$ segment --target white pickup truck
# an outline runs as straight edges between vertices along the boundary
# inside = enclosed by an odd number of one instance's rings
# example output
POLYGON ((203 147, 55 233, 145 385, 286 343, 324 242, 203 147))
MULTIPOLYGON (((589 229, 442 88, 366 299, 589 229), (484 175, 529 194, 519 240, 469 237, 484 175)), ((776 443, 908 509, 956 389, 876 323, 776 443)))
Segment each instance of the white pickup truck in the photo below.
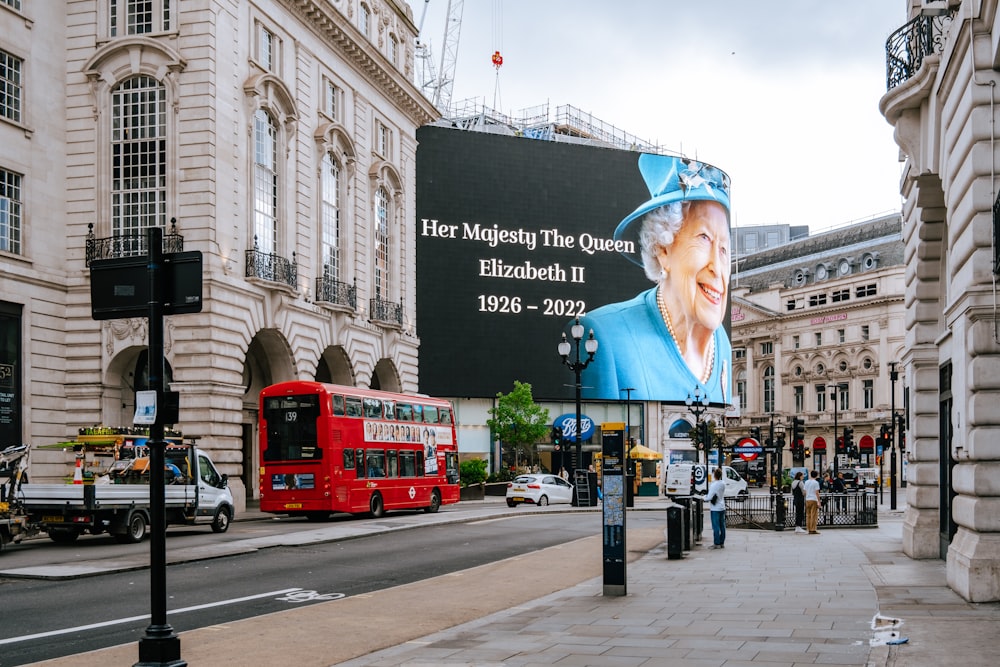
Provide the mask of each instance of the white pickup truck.
MULTIPOLYGON (((121 543, 134 543, 143 540, 150 522, 150 492, 147 457, 119 458, 106 477, 91 484, 23 484, 20 489, 19 503, 30 524, 46 531, 52 540, 60 543, 71 542, 84 532, 93 534, 108 533, 121 543)), ((234 503, 226 475, 220 475, 207 453, 193 445, 169 446, 166 452, 165 516, 167 524, 209 524, 215 533, 225 532, 234 516, 234 503)))

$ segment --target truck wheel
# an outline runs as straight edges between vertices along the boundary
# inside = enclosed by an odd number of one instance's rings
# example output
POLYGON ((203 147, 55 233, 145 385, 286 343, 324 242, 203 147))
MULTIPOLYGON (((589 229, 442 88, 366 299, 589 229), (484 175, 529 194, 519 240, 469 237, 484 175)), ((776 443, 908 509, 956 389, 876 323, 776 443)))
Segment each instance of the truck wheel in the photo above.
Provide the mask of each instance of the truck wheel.
POLYGON ((60 544, 66 544, 74 542, 79 536, 79 530, 57 528, 48 530, 49 538, 53 541, 60 544))
POLYGON ((441 499, 439 491, 436 489, 434 489, 431 494, 430 502, 429 506, 423 508, 425 512, 430 513, 435 513, 439 510, 441 503, 441 499))
POLYGON ((125 527, 126 532, 114 535, 116 541, 123 544, 132 544, 141 542, 146 533, 147 523, 144 515, 140 512, 134 512, 129 517, 125 527))
POLYGON ((217 509, 211 525, 212 531, 215 533, 223 533, 228 530, 231 520, 231 511, 228 506, 222 506, 217 509))
POLYGON ((370 500, 370 513, 373 518, 382 518, 385 513, 383 497, 378 493, 374 493, 370 500))

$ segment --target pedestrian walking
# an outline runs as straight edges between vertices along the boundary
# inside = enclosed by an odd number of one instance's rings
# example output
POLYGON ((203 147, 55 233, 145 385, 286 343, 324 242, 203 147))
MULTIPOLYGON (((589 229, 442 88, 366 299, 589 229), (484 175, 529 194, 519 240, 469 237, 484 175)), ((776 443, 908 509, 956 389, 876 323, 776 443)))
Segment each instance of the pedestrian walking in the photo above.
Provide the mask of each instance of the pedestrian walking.
POLYGON ((818 479, 818 473, 815 469, 810 472, 810 479, 804 483, 805 498, 806 527, 809 534, 818 534, 817 526, 820 500, 820 487, 818 479))
POLYGON ((838 511, 842 512, 846 511, 846 485, 844 479, 843 473, 838 473, 837 477, 832 478, 831 484, 832 490, 835 495, 836 501, 836 506, 838 511))
POLYGON ((725 502, 725 483, 722 479, 722 468, 717 466, 713 472, 713 480, 708 489, 707 498, 709 502, 711 521, 713 532, 713 549, 723 549, 726 535, 725 502))
POLYGON ((805 524, 805 491, 802 471, 796 471, 792 484, 793 503, 795 522, 795 533, 806 533, 805 524))

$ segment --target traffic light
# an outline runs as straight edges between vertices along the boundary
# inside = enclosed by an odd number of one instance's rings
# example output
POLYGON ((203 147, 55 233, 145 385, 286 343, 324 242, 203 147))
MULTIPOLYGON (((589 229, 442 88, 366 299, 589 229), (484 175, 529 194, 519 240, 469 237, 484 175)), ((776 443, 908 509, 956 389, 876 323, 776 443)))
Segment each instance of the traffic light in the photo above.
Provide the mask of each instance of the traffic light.
POLYGON ((809 454, 805 454, 806 434, 806 420, 801 417, 792 417, 792 450, 795 454, 791 455, 796 458, 805 458, 809 454))
POLYGON ((704 447, 706 452, 711 448, 711 436, 708 421, 703 421, 701 425, 702 432, 701 433, 702 446, 704 447))
POLYGON ((890 437, 890 426, 883 424, 880 428, 879 445, 883 451, 889 448, 891 444, 890 437))
POLYGON ((560 451, 561 449, 563 434, 562 428, 558 426, 554 426, 552 429, 551 437, 554 448, 556 451, 560 451))
POLYGON ((755 439, 759 444, 761 441, 761 431, 760 427, 751 427, 750 432, 751 438, 755 439))
POLYGON ((843 450, 848 453, 853 452, 854 448, 853 433, 853 428, 849 427, 844 427, 843 432, 843 450))
POLYGON ((804 450, 803 454, 803 458, 807 458, 811 457, 811 449, 807 447, 804 450))

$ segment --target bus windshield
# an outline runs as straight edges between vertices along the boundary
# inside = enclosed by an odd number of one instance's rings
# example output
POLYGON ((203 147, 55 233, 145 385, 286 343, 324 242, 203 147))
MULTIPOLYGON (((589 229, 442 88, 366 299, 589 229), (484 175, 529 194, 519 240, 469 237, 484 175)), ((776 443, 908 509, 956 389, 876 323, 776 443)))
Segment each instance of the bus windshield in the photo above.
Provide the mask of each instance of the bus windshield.
POLYGON ((265 461, 314 460, 322 458, 322 450, 317 445, 317 419, 320 415, 319 396, 315 394, 273 397, 266 398, 263 410, 267 431, 267 448, 262 454, 265 461))

